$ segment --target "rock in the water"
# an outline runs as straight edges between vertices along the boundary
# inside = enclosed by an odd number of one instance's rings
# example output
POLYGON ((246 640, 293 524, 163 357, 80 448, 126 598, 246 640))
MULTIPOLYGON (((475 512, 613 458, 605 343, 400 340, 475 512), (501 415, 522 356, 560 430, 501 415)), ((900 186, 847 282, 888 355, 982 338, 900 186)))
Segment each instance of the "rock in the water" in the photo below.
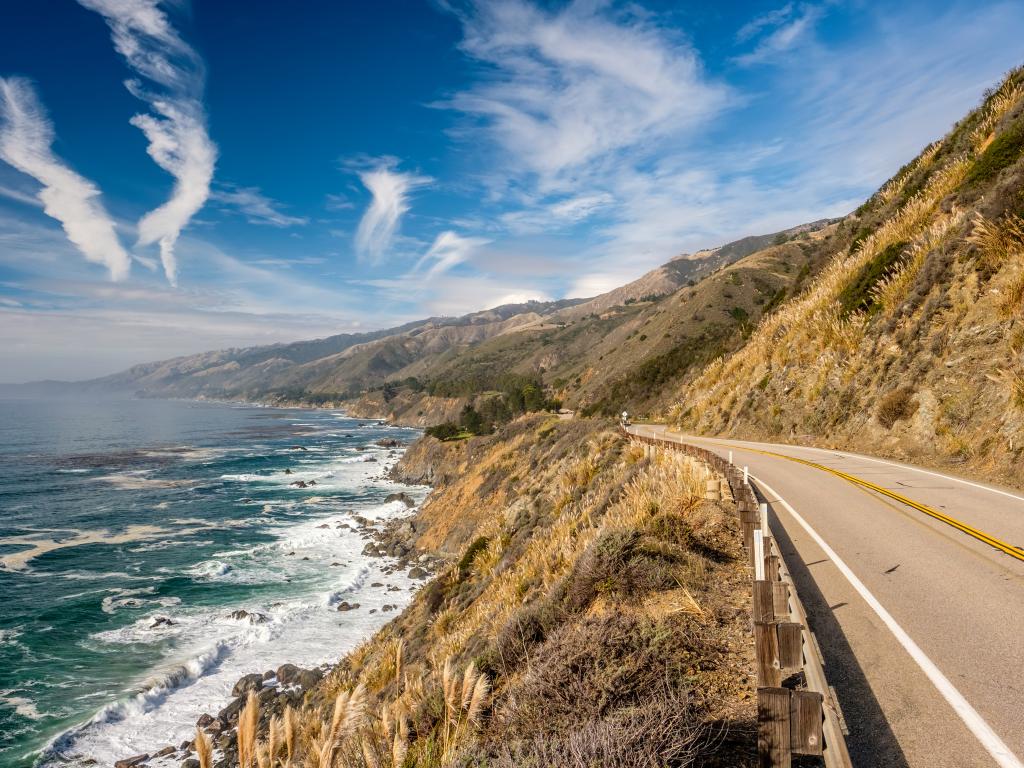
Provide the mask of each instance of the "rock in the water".
POLYGON ((153 755, 154 758, 164 757, 175 753, 176 751, 175 747, 171 746, 167 746, 162 749, 153 755))
POLYGON ((425 569, 421 567, 417 566, 411 569, 408 573, 408 577, 412 579, 424 579, 427 577, 427 573, 425 569))
POLYGON ((383 583, 379 582, 374 582, 370 584, 370 587, 375 588, 383 587, 384 585, 383 583))
POLYGON ((372 456, 369 456, 364 459, 364 462, 369 463, 377 463, 378 459, 372 456))
POLYGON ((326 523, 315 526, 319 529, 329 529, 330 525, 326 523))
POLYGON ((252 673, 244 676, 237 681, 232 690, 232 696, 239 697, 247 695, 251 691, 260 691, 263 686, 263 675, 256 673, 252 673))
POLYGON ((114 762, 114 768, 134 768, 144 763, 149 759, 149 755, 145 753, 114 762))
POLYGON ((385 499, 385 503, 396 501, 401 501, 408 507, 415 507, 415 501, 405 492, 389 494, 385 499))
POLYGON ((207 728, 210 724, 214 722, 215 718, 209 714, 203 713, 196 722, 197 728, 203 729, 207 728))
POLYGON ((257 612, 251 612, 244 610, 236 610, 230 614, 230 617, 237 620, 241 620, 248 619, 249 623, 254 624, 261 624, 269 621, 269 617, 264 614, 257 612))
POLYGON ((377 446, 388 448, 392 448, 399 447, 402 443, 396 439, 392 438, 382 438, 376 442, 377 446))
POLYGON ((284 474, 288 475, 292 474, 292 470, 290 468, 286 468, 284 471, 284 474))
POLYGON ((153 622, 149 628, 152 629, 162 626, 174 626, 176 623, 172 621, 169 617, 163 616, 155 616, 153 622))
POLYGON ((298 480, 291 483, 290 482, 290 486, 298 488, 304 488, 308 487, 306 482, 302 480, 298 480))
POLYGON ((291 445, 291 450, 296 450, 304 451, 308 450, 304 447, 300 445, 293 445, 292 447, 291 445))
POLYGON ((337 609, 339 612, 343 612, 353 610, 360 608, 360 604, 358 603, 351 604, 347 601, 343 601, 338 605, 337 609))

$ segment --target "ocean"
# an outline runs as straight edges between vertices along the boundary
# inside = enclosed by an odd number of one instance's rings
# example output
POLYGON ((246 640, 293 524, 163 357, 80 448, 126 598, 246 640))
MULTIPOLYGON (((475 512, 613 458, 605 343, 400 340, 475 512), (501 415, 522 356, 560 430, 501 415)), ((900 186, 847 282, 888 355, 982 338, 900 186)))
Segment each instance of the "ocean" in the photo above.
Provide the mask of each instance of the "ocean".
POLYGON ((404 607, 417 585, 402 571, 384 573, 391 559, 365 557, 355 515, 378 522, 410 513, 403 501, 384 502, 387 494, 404 491, 420 502, 428 489, 394 484, 385 476, 402 451, 376 445, 384 438, 410 443, 419 433, 326 410, 295 410, 203 402, 125 399, 121 400, 0 400, 0 768, 98 763, 102 765, 191 738, 200 713, 214 714, 229 701, 232 684, 244 674, 272 669, 286 662, 308 667, 336 660, 395 615, 381 611, 386 604, 404 607), (260 622, 231 617, 236 610, 260 614, 260 622), (342 600, 361 604, 358 610, 338 612, 342 600))

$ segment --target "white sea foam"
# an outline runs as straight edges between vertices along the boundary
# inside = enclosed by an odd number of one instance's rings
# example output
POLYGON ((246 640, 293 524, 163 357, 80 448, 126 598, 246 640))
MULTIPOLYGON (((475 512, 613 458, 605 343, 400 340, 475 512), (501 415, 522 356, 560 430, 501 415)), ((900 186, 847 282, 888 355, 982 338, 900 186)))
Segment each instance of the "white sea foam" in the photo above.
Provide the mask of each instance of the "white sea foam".
POLYGON ((0 693, 0 704, 4 704, 13 708, 18 715, 30 720, 38 720, 43 719, 46 715, 38 710, 37 705, 30 699, 24 696, 20 695, 18 691, 12 690, 2 690, 0 693))
POLYGON ((376 522, 409 514, 404 504, 345 501, 344 509, 327 494, 330 490, 367 491, 372 480, 376 491, 404 490, 421 497, 427 489, 411 489, 371 478, 395 460, 381 456, 380 464, 362 463, 362 453, 357 463, 335 458, 268 481, 282 486, 308 472, 319 479, 307 505, 290 501, 266 502, 270 512, 302 515, 288 526, 263 516, 254 519, 276 538, 269 543, 223 550, 191 569, 189 574, 205 580, 245 582, 263 581, 282 585, 281 595, 255 603, 212 608, 162 604, 152 588, 114 591, 104 602, 104 610, 131 607, 160 608, 123 627, 94 635, 90 641, 103 645, 150 645, 166 654, 164 663, 136 685, 136 694, 102 708, 95 717, 53 742, 42 764, 48 767, 67 757, 87 756, 105 764, 193 737, 195 721, 202 712, 214 714, 229 702, 233 683, 244 674, 272 669, 286 662, 309 668, 332 662, 367 638, 395 614, 382 611, 385 604, 403 608, 418 584, 402 573, 383 573, 391 560, 362 556, 363 538, 351 525, 353 514, 376 522), (230 614, 240 608, 266 617, 258 623, 230 618, 230 614), (357 610, 337 612, 341 600, 360 604, 357 610), (398 588, 371 587, 378 582, 398 588), (172 622, 156 622, 161 615, 172 622))

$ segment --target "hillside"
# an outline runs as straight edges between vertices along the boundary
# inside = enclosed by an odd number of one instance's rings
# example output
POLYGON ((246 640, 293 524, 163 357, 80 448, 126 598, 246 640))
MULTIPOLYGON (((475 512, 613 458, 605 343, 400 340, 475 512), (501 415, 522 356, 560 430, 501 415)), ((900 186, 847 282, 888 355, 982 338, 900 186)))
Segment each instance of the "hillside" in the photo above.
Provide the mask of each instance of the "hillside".
POLYGON ((974 111, 904 168, 838 228, 854 241, 853 248, 836 250, 821 274, 797 297, 763 321, 741 349, 716 359, 677 393, 676 421, 686 429, 707 433, 819 444, 883 454, 938 465, 969 465, 972 471, 1019 485, 1024 436, 1024 90, 1024 71, 1017 69, 974 111))
POLYGON ((561 421, 548 415, 523 417, 490 436, 447 444, 426 438, 411 448, 396 469, 400 479, 432 479, 436 488, 422 510, 381 534, 382 547, 440 554, 446 563, 403 613, 312 685, 261 689, 238 698, 217 714, 202 715, 199 726, 217 740, 217 766, 248 765, 237 753, 289 758, 281 764, 365 766, 604 766, 611 768, 699 765, 720 768, 756 765, 753 648, 748 629, 746 570, 734 503, 704 501, 707 476, 702 465, 678 457, 646 458, 604 420, 561 421), (332 761, 316 760, 324 744, 335 745, 332 761))

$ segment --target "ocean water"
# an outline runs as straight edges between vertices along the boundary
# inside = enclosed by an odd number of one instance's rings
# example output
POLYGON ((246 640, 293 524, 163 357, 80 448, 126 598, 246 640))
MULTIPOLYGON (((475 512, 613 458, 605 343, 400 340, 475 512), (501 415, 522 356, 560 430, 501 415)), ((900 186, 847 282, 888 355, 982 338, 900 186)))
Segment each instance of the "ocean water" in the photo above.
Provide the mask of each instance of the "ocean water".
POLYGON ((215 713, 229 701, 231 688, 240 675, 272 669, 287 661, 306 667, 337 660, 395 614, 380 611, 385 604, 405 606, 416 586, 401 571, 384 574, 390 560, 360 555, 365 543, 352 520, 355 514, 378 522, 410 513, 402 502, 383 503, 387 494, 403 490, 421 501, 427 489, 396 485, 384 477, 401 452, 374 445, 386 436, 410 443, 418 433, 328 411, 289 410, 197 402, 138 400, 0 400, 0 768, 84 764, 90 758, 102 765, 188 739, 201 712, 215 713), (261 624, 229 616, 238 609, 265 615, 261 624), (337 612, 341 600, 362 605, 357 611, 337 612), (316 482, 306 489, 292 486, 297 480, 316 482))

